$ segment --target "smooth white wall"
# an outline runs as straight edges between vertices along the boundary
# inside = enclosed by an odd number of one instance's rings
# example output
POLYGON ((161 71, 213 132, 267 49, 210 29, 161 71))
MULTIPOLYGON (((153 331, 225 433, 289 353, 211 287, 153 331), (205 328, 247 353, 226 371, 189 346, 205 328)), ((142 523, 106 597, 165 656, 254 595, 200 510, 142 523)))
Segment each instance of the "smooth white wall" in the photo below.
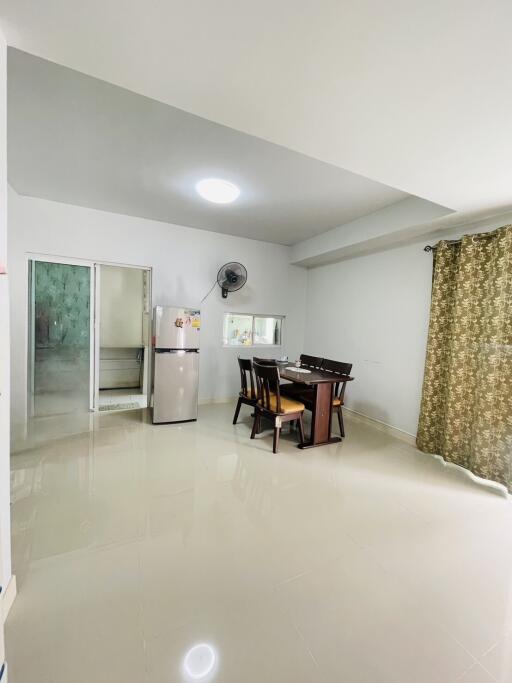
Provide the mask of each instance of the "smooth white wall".
MULTIPOLYGON (((307 271, 289 264, 289 247, 230 236, 38 199, 21 196, 9 189, 9 265, 11 273, 11 338, 13 382, 11 404, 14 424, 20 428, 25 422, 27 397, 27 252, 102 261, 118 264, 148 266, 153 269, 152 304, 199 306, 202 311, 200 383, 199 400, 221 400, 235 395, 238 390, 237 350, 222 348, 222 314, 226 311, 277 314, 286 316, 284 332, 284 351, 293 357, 302 351, 304 329, 307 271), (199 303, 215 281, 218 268, 228 261, 241 261, 248 269, 248 282, 244 288, 223 300, 219 288, 215 288, 204 303, 199 303)), ((267 350, 267 355, 276 354, 276 348, 267 350)))
POLYGON ((2 591, 0 598, 0 669, 5 660, 4 645, 4 606, 3 602, 11 575, 10 490, 10 431, 9 408, 10 379, 9 336, 9 301, 8 276, 5 272, 7 257, 7 180, 6 127, 6 66, 7 46, 4 38, 0 31, 0 524, 0 584, 2 591))
POLYGON ((344 261, 310 270, 308 286, 308 316, 304 349, 308 353, 353 363, 354 381, 348 385, 346 393, 346 406, 412 434, 416 432, 427 333, 432 265, 432 257, 424 252, 420 243, 404 247, 344 261))

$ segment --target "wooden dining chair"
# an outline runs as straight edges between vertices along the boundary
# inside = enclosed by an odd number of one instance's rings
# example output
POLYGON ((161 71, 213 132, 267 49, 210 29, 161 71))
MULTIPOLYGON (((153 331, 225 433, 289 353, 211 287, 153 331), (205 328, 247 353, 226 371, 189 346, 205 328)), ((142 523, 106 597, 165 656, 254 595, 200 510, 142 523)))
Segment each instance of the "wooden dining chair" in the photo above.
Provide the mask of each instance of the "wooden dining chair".
POLYGON ((262 358, 254 357, 253 358, 253 362, 256 363, 260 365, 273 366, 277 366, 278 364, 277 359, 262 358))
POLYGON ((342 376, 344 378, 334 384, 333 391, 332 410, 337 413, 341 437, 345 436, 342 408, 344 404, 344 397, 347 382, 354 380, 350 375, 352 368, 352 364, 348 363, 324 359, 321 368, 322 371, 331 373, 342 376))
POLYGON ((273 452, 277 454, 282 424, 286 422, 298 421, 300 444, 304 444, 304 435, 302 418, 305 407, 301 402, 281 396, 280 387, 280 376, 278 367, 253 363, 257 386, 258 400, 255 406, 255 416, 251 436, 252 440, 260 430, 262 416, 272 420, 274 425, 273 444, 273 452))
POLYGON ((318 357, 312 356, 305 354, 301 354, 300 357, 301 365, 310 369, 321 369, 322 365, 324 359, 318 357))
POLYGON ((257 402, 257 391, 254 376, 252 360, 238 357, 238 361, 240 374, 241 386, 233 420, 233 424, 236 424, 242 404, 245 404, 254 407, 257 402))

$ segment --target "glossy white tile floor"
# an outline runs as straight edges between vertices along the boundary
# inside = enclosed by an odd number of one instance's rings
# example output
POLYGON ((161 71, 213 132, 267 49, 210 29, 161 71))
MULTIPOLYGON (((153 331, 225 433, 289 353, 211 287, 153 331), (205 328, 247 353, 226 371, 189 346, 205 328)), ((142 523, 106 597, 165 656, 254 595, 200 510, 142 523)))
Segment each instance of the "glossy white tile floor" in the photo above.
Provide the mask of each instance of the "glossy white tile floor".
POLYGON ((195 680, 224 683, 452 683, 509 683, 512 679, 512 512, 510 499, 375 429, 347 419, 347 439, 339 445, 300 452, 289 437, 284 437, 280 454, 272 455, 270 434, 250 442, 248 414, 236 428, 231 425, 233 405, 202 406, 198 423, 151 426, 140 411, 94 416, 94 432, 51 441, 13 457, 13 502, 14 564, 20 591, 7 623, 7 652, 11 683, 171 683, 195 680), (211 674, 194 680, 183 671, 184 655, 197 643, 209 643, 217 652, 211 674))

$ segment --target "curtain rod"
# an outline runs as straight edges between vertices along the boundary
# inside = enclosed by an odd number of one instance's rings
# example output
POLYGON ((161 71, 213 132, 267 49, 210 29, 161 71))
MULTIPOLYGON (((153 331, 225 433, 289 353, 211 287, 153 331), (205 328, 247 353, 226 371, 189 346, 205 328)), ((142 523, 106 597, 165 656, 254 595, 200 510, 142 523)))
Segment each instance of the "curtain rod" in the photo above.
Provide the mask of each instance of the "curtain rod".
MULTIPOLYGON (((490 238, 494 236, 494 232, 490 232, 488 233, 480 234, 476 234, 471 237, 474 239, 485 239, 490 238)), ((430 246, 432 245, 426 245, 423 250, 428 253, 433 251, 437 249, 439 245, 430 246)), ((447 245, 451 245, 459 244, 462 242, 462 238, 458 239, 452 240, 446 240, 447 245)))

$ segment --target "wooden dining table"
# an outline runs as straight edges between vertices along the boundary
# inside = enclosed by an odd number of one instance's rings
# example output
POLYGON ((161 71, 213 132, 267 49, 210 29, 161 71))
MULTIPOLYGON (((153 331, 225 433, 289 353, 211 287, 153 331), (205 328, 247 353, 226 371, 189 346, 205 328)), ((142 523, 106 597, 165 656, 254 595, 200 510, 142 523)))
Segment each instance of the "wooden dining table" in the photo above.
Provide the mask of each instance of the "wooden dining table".
POLYGON ((299 445, 299 448, 308 448, 336 443, 342 441, 341 437, 331 435, 333 387, 336 383, 352 381, 353 377, 336 374, 320 370, 312 370, 307 373, 299 372, 284 367, 280 372, 280 377, 284 380, 314 388, 310 439, 299 445))

